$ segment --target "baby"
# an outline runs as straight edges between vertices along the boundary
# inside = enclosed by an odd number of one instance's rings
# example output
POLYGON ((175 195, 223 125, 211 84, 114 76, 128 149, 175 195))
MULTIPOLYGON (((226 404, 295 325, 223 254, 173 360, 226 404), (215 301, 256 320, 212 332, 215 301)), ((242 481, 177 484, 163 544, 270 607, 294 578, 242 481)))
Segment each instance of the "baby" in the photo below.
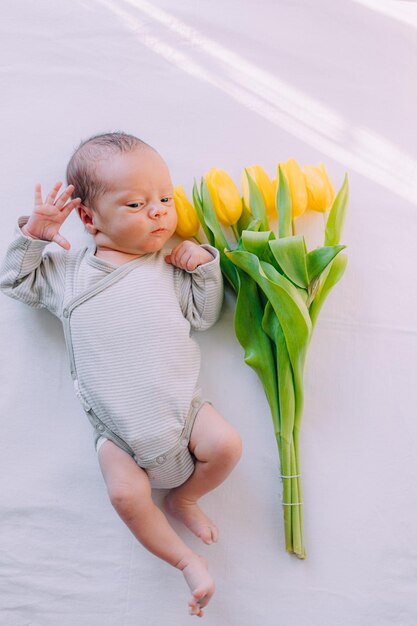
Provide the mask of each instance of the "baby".
POLYGON ((202 395, 198 382, 200 359, 199 347, 190 335, 191 329, 203 330, 214 324, 219 316, 224 293, 218 252, 212 245, 183 241, 172 249, 167 246, 176 229, 177 217, 173 196, 173 187, 167 165, 155 149, 133 136, 121 132, 94 136, 79 145, 67 166, 67 188, 58 196, 62 183, 58 182, 44 200, 38 183, 35 187, 35 207, 31 215, 19 217, 15 239, 9 246, 0 274, 0 287, 6 294, 36 308, 47 307, 63 324, 75 391, 91 423, 101 470, 112 506, 144 547, 182 572, 191 591, 190 614, 201 616, 215 589, 205 558, 192 551, 174 531, 163 511, 153 503, 151 487, 170 489, 162 505, 166 513, 180 520, 207 545, 217 541, 218 529, 197 504, 199 498, 221 484, 233 469, 241 456, 241 437, 202 395), (75 207, 91 239, 91 244, 75 252, 58 230, 75 207), (64 250, 42 251, 52 241, 64 250))

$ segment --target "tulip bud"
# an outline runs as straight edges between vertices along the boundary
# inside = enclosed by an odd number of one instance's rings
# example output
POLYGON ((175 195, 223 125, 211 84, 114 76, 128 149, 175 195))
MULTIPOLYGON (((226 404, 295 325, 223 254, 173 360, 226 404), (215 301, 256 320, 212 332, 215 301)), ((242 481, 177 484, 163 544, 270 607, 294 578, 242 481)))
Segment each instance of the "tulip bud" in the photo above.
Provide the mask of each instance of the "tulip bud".
POLYGON ((198 233, 200 226, 197 214, 193 205, 189 202, 184 189, 181 185, 174 187, 174 201, 178 218, 176 232, 181 238, 188 239, 194 236, 198 233))
POLYGON ((307 209, 321 212, 325 212, 331 207, 334 197, 334 189, 329 179, 323 163, 320 163, 319 166, 305 166, 303 171, 308 195, 308 200, 307 209))
POLYGON ((293 218, 301 215, 306 211, 308 198, 307 194, 307 190, 303 174, 298 164, 294 159, 290 159, 285 163, 280 165, 287 178, 289 184, 292 206, 292 214, 293 218))
POLYGON ((218 168, 212 168, 204 175, 216 214, 220 222, 227 226, 234 225, 240 217, 242 212, 242 200, 239 190, 232 179, 226 171, 218 168))
POLYGON ((275 202, 276 204, 276 200, 278 188, 278 178, 276 177, 274 178, 273 178, 271 182, 272 183, 274 198, 275 198, 275 202))
MULTIPOLYGON (((277 216, 276 201, 275 203, 276 193, 273 184, 265 170, 260 165, 256 165, 245 168, 254 180, 262 195, 265 205, 268 217, 276 220, 277 216)), ((243 196, 246 207, 250 210, 249 199, 250 196, 247 178, 244 171, 241 178, 241 183, 243 192, 243 196)))

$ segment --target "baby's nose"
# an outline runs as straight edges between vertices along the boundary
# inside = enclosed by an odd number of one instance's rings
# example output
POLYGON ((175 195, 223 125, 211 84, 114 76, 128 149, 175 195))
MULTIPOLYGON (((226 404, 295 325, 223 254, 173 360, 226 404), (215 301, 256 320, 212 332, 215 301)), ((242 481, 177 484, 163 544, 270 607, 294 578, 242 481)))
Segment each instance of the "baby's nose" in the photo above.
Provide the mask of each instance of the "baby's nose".
POLYGON ((156 217, 166 213, 166 208, 159 204, 154 204, 156 205, 151 205, 150 209, 150 213, 151 215, 156 217))

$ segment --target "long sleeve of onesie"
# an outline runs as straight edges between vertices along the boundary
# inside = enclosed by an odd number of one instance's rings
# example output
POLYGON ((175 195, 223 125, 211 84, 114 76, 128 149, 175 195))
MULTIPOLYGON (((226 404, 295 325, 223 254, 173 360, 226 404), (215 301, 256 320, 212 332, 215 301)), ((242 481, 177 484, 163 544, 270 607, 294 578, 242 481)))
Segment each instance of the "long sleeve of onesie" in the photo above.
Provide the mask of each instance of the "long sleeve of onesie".
POLYGON ((205 330, 214 324, 219 317, 221 310, 223 299, 223 281, 220 266, 220 255, 217 249, 208 244, 202 244, 202 247, 212 254, 213 260, 205 263, 199 266, 194 270, 190 272, 174 267, 176 284, 179 296, 179 302, 184 316, 190 323, 192 328, 196 330, 205 330))
POLYGON ((9 296, 35 308, 46 308, 58 316, 64 294, 64 288, 66 265, 66 253, 62 251, 49 251, 43 254, 44 248, 52 242, 44 240, 36 240, 26 236, 21 230, 28 220, 29 216, 22 216, 18 220, 15 230, 16 237, 9 246, 4 259, 0 268, 0 290, 9 296))
POLYGON ((43 251, 48 242, 31 239, 20 231, 28 218, 20 217, 16 229, 16 239, 10 244, 0 270, 0 289, 9 296, 37 308, 46 307, 60 318, 63 324, 75 390, 94 427, 94 441, 101 435, 111 439, 134 456, 140 466, 146 467, 153 485, 163 488, 177 486, 186 479, 194 467, 186 449, 190 437, 189 420, 195 417, 195 403, 200 392, 198 380, 201 358, 198 343, 191 337, 190 328, 202 330, 213 325, 219 316, 223 298, 223 287, 219 252, 207 244, 202 244, 214 257, 189 273, 164 261, 169 248, 139 257, 118 267, 95 258, 93 246, 76 251, 43 251))

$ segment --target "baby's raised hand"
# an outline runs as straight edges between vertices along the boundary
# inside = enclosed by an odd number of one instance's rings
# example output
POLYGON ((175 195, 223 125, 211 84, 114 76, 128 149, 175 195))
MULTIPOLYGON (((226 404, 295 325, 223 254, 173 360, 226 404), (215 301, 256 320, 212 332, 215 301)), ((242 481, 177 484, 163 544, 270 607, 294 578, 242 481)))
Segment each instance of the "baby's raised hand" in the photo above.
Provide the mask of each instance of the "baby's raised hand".
POLYGON ((190 241, 183 241, 171 251, 171 253, 165 257, 165 261, 177 267, 188 271, 192 271, 201 264, 206 263, 214 259, 210 252, 198 245, 190 241))
POLYGON ((35 208, 28 221, 22 228, 23 233, 35 239, 40 239, 49 241, 53 241, 65 249, 70 249, 70 244, 59 232, 60 227, 73 209, 80 204, 81 199, 77 198, 68 202, 67 201, 70 197, 74 189, 74 185, 69 185, 61 195, 56 199, 57 194, 62 184, 59 180, 43 202, 41 192, 41 186, 38 182, 35 186, 35 208))

